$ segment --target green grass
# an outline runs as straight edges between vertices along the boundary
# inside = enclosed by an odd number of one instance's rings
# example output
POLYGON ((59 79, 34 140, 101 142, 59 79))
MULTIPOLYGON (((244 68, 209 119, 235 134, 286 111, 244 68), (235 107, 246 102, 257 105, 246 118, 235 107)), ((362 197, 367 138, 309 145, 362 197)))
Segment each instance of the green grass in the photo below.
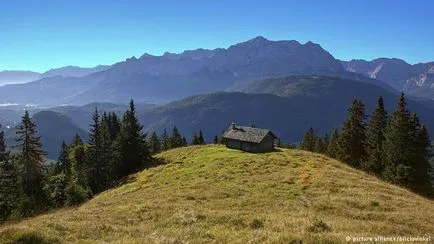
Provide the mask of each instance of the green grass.
POLYGON ((290 150, 261 154, 252 154, 229 149, 222 146, 195 146, 167 151, 156 156, 167 163, 131 176, 125 184, 101 194, 79 207, 61 210, 17 223, 10 223, 0 226, 0 243, 17 243, 18 238, 38 238, 47 242, 93 243, 98 242, 147 243, 288 243, 302 240, 311 243, 334 243, 345 242, 345 236, 389 236, 394 235, 421 236, 434 233, 434 203, 404 189, 382 182, 376 178, 321 155, 297 150, 290 150))

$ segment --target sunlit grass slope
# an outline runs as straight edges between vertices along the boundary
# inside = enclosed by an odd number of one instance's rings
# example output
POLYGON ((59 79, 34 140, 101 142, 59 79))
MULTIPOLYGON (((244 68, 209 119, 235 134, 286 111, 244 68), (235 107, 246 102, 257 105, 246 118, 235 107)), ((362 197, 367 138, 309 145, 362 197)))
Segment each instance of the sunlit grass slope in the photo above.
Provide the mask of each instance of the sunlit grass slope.
POLYGON ((261 154, 252 154, 211 145, 175 149, 157 155, 158 159, 164 160, 166 164, 148 169, 130 177, 127 183, 115 189, 104 192, 81 206, 73 209, 61 210, 17 223, 0 226, 0 243, 15 240, 31 239, 50 242, 79 242, 86 243, 103 242, 138 243, 288 243, 294 240, 303 240, 310 243, 327 242, 345 242, 345 236, 403 235, 414 236, 434 233, 434 203, 408 191, 386 183, 324 156, 298 150, 290 150, 261 154))

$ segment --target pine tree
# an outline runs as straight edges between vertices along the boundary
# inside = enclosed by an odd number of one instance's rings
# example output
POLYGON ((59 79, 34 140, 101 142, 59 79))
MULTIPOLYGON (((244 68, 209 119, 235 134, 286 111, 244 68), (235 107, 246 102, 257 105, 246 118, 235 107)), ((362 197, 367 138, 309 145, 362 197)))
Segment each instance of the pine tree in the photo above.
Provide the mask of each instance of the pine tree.
POLYGON ((353 166, 358 167, 364 162, 366 158, 365 143, 365 132, 366 128, 365 121, 366 116, 365 114, 364 105, 361 100, 354 100, 351 106, 348 111, 348 115, 347 119, 344 123, 339 137, 339 148, 338 159, 353 166))
POLYGON ((90 128, 89 137, 89 149, 87 159, 89 160, 88 164, 90 167, 89 172, 90 174, 88 178, 91 180, 90 184, 91 190, 95 193, 102 191, 104 183, 103 166, 104 168, 103 156, 101 128, 101 123, 99 113, 96 107, 92 119, 92 123, 90 128))
POLYGON ((10 160, 9 153, 6 149, 6 147, 3 130, 0 134, 0 221, 6 220, 13 210, 18 204, 20 192, 18 173, 16 168, 10 160))
POLYGON ((117 164, 117 173, 118 177, 122 177, 134 172, 139 167, 143 165, 146 160, 150 158, 150 155, 145 138, 146 138, 146 134, 141 131, 143 127, 138 120, 136 113, 135 106, 132 99, 130 102, 130 107, 124 115, 122 120, 121 129, 117 138, 116 138, 114 146, 115 152, 114 158, 116 158, 117 164))
POLYGON ((66 175, 63 172, 58 174, 54 175, 48 177, 44 186, 45 191, 49 201, 53 207, 59 207, 63 206, 66 200, 66 190, 68 182, 66 175))
POLYGON ((219 142, 218 136, 216 134, 213 140, 213 142, 214 144, 218 144, 219 142))
POLYGON ((415 113, 411 118, 413 133, 413 139, 412 146, 414 150, 414 156, 411 161, 411 165, 413 170, 411 180, 408 185, 414 190, 427 195, 434 194, 430 179, 429 171, 431 166, 430 166, 429 162, 431 142, 430 141, 428 132, 425 126, 420 124, 419 119, 415 113))
POLYGON ((89 185, 90 169, 92 165, 89 165, 89 161, 86 156, 89 155, 88 150, 89 147, 86 143, 85 145, 82 140, 75 140, 81 137, 76 137, 73 142, 69 147, 68 153, 68 157, 71 164, 72 183, 83 187, 87 187, 89 185))
POLYGON ((332 134, 329 145, 328 144, 327 150, 327 154, 328 156, 333 158, 337 158, 339 151, 339 144, 338 146, 339 140, 339 133, 337 129, 335 128, 332 133, 332 134))
POLYGON ((300 146, 301 149, 304 150, 313 152, 315 149, 315 135, 314 131, 312 127, 310 127, 306 132, 303 138, 303 140, 300 146))
POLYGON ((83 141, 81 137, 77 134, 75 134, 74 138, 71 145, 74 146, 83 144, 83 141))
POLYGON ((187 140, 185 136, 183 136, 182 139, 182 146, 187 146, 188 144, 187 140))
POLYGON ((114 141, 118 134, 120 130, 121 123, 117 115, 114 112, 108 115, 108 127, 110 135, 110 139, 113 141, 114 141))
POLYGON ((197 141, 199 145, 204 145, 205 143, 205 142, 202 130, 199 131, 199 137, 198 135, 197 141))
POLYGON ((317 136, 315 139, 315 141, 314 152, 321 153, 325 153, 326 149, 324 142, 322 137, 317 136))
POLYGON ((174 148, 181 147, 185 145, 185 141, 183 140, 182 136, 179 132, 178 128, 175 126, 174 126, 172 134, 170 138, 169 139, 170 148, 174 148))
POLYGON ((170 148, 170 143, 168 134, 166 128, 164 128, 161 138, 162 142, 162 151, 169 150, 170 148))
POLYGON ((385 137, 384 133, 387 125, 388 119, 387 113, 384 108, 383 98, 379 97, 376 108, 371 117, 368 125, 366 131, 366 146, 367 160, 362 163, 362 168, 366 171, 381 175, 384 168, 383 163, 383 144, 385 137))
POLYGON ((330 134, 326 133, 323 138, 324 148, 324 152, 322 153, 327 153, 328 145, 329 147, 330 141, 329 135, 330 134))
POLYGON ((68 154, 68 145, 63 140, 61 147, 58 159, 55 166, 55 174, 59 174, 62 173, 65 175, 66 179, 70 179, 71 175, 71 165, 69 161, 68 154))
POLYGON ((114 178, 115 166, 116 165, 113 159, 113 141, 112 136, 110 131, 111 123, 109 115, 104 116, 102 117, 100 128, 100 139, 101 151, 100 155, 101 168, 100 173, 101 171, 101 189, 99 190, 104 190, 108 188, 111 184, 114 178))
POLYGON ((42 149, 39 136, 37 136, 37 131, 35 123, 30 118, 28 111, 26 111, 16 133, 18 135, 16 148, 19 150, 18 161, 22 169, 21 179, 22 177, 23 189, 24 193, 32 203, 34 210, 43 207, 42 205, 45 199, 42 182, 43 178, 42 172, 43 168, 44 157, 46 154, 42 149))
POLYGON ((414 132, 415 128, 411 118, 411 113, 407 110, 405 98, 403 93, 401 93, 397 108, 386 127, 385 134, 385 138, 383 146, 384 168, 383 175, 385 179, 399 184, 408 186, 412 179, 413 173, 412 161, 416 155, 415 156, 414 139, 414 132))
POLYGON ((196 132, 194 132, 192 138, 191 145, 198 145, 199 143, 198 142, 198 138, 196 132))
POLYGON ((149 141, 149 147, 152 154, 156 154, 156 153, 160 152, 161 148, 161 145, 158 137, 156 132, 154 131, 151 136, 150 140, 149 141))
POLYGON ((10 153, 7 149, 6 143, 5 142, 4 133, 2 130, 0 133, 0 162, 3 162, 9 160, 10 153))

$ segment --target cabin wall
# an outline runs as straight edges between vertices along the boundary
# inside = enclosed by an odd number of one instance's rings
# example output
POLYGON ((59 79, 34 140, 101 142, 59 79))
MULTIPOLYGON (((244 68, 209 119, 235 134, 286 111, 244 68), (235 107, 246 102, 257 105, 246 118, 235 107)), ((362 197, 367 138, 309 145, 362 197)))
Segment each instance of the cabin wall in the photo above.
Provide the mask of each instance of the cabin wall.
POLYGON ((231 139, 226 139, 226 146, 229 148, 237 149, 241 149, 241 141, 239 141, 231 139))
POLYGON ((258 144, 257 152, 263 152, 272 151, 274 148, 274 139, 271 135, 267 135, 260 144, 258 144))
POLYGON ((264 139, 260 144, 248 142, 244 142, 232 139, 227 139, 226 141, 226 145, 228 148, 237 149, 249 152, 268 152, 273 150, 274 148, 274 139, 272 136, 268 136, 264 138, 264 139))
POLYGON ((247 142, 240 141, 232 139, 226 139, 226 145, 228 148, 237 149, 238 149, 249 152, 257 152, 258 150, 258 144, 247 142))
POLYGON ((253 143, 249 142, 242 142, 241 145, 242 143, 242 148, 240 148, 244 151, 251 152, 257 152, 258 148, 258 144, 253 143))

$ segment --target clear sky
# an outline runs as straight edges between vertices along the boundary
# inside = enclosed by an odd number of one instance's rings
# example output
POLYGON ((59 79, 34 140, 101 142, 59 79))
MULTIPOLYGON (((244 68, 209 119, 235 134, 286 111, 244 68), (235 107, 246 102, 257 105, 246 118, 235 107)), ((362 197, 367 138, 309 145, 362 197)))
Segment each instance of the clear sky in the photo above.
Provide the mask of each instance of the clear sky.
POLYGON ((345 60, 355 58, 371 59, 379 57, 399 57, 411 63, 434 61, 434 1, 430 0, 296 0, 271 1, 237 0, 167 0, 145 1, 121 0, 112 1, 80 0, 0 0, 0 70, 32 70, 41 72, 51 68, 69 65, 76 65, 88 67, 100 64, 111 64, 133 56, 140 56, 145 52, 158 55, 165 51, 178 52, 187 49, 225 47, 261 35, 272 40, 297 40, 303 43, 310 40, 319 44, 337 58, 345 60))

